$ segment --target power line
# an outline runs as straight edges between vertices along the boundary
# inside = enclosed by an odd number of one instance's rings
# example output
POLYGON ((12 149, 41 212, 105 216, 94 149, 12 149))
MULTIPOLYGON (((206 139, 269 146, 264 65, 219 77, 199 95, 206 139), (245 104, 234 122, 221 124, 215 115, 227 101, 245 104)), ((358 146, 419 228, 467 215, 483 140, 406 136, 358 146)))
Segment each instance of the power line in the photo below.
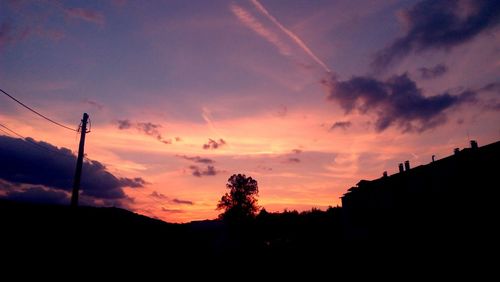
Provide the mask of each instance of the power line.
POLYGON ((10 133, 0 128, 0 132, 1 131, 9 136, 12 136, 10 133))
MULTIPOLYGON (((0 124, 0 127, 2 127, 9 131, 10 132, 21 138, 29 144, 33 145, 40 149, 40 148, 44 150, 49 152, 54 153, 67 157, 74 158, 75 156, 71 154, 72 155, 65 154, 47 147, 43 146, 38 143, 34 142, 31 140, 18 133, 2 124, 0 124)), ((10 135, 9 133, 4 130, 0 128, 0 130, 10 135)))
POLYGON ((45 119, 59 126, 69 130, 78 132, 78 130, 69 127, 55 121, 47 117, 33 109, 23 103, 12 96, 6 92, 4 90, 0 89, 1 92, 19 104, 32 112, 45 119))

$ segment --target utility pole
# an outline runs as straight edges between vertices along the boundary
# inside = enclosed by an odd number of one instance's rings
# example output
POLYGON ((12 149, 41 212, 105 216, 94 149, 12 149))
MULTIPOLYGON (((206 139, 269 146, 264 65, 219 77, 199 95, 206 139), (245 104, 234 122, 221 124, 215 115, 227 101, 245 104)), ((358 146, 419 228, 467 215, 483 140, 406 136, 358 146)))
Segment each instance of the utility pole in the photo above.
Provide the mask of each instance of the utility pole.
POLYGON ((87 113, 84 113, 83 116, 81 128, 80 127, 81 133, 79 145, 79 148, 76 167, 72 192, 71 207, 78 207, 78 201, 80 184, 81 176, 83 161, 84 152, 85 136, 87 132, 87 124, 89 116, 87 113))

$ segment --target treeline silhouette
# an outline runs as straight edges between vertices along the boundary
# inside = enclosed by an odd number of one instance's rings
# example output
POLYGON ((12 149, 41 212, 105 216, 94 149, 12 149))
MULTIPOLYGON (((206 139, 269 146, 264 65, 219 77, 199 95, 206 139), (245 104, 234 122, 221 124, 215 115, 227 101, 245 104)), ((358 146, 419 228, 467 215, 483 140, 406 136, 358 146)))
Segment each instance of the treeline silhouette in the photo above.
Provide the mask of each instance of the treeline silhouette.
MULTIPOLYGON (((463 257, 465 251, 488 251, 498 243, 498 205, 500 141, 483 147, 472 146, 453 155, 413 169, 408 169, 399 173, 370 181, 362 180, 342 197, 343 207, 331 207, 325 210, 269 212, 264 209, 245 220, 213 220, 197 221, 185 224, 170 224, 116 208, 71 207, 22 203, 0 200, 0 238, 4 245, 4 253, 43 256, 49 253, 64 257, 101 254, 98 259, 122 259, 132 255, 146 257, 153 253, 176 258, 176 262, 215 261, 225 260, 233 263, 257 259, 262 262, 318 259, 327 256, 329 261, 349 261, 377 257, 373 254, 392 252, 404 258, 414 254, 434 254, 429 259, 438 259, 442 255, 463 257)), ((221 200, 228 202, 229 196, 240 197, 237 193, 239 183, 250 183, 253 192, 258 190, 253 180, 242 175, 235 175, 227 186, 231 189, 221 200)), ((236 205, 227 205, 229 211, 236 205)))

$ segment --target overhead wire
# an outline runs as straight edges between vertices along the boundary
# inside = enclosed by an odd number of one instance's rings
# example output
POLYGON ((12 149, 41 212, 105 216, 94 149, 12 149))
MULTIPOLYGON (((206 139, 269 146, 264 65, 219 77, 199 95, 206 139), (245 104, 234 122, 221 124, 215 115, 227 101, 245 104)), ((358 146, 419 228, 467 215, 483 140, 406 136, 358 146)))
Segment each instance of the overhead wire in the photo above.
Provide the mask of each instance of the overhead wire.
POLYGON ((66 129, 73 131, 77 131, 76 129, 69 127, 51 119, 42 114, 30 107, 20 101, 2 89, 0 89, 0 93, 1 92, 19 104, 25 108, 29 110, 37 115, 54 124, 66 129))
POLYGON ((7 135, 12 137, 12 135, 8 132, 6 131, 1 128, 0 127, 0 131, 1 131, 7 135))

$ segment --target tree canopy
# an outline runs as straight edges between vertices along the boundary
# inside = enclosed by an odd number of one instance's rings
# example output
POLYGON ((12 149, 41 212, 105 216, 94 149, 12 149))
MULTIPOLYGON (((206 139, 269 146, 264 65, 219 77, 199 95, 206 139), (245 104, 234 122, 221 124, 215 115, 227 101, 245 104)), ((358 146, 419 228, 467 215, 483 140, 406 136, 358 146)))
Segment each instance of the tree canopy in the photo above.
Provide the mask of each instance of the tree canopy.
POLYGON ((222 219, 235 222, 239 221, 243 221, 254 218, 259 209, 256 198, 258 195, 258 186, 257 181, 250 177, 247 177, 243 174, 233 174, 228 180, 227 186, 225 187, 231 191, 225 193, 221 198, 217 206, 217 210, 223 210, 225 211, 218 216, 222 219))

